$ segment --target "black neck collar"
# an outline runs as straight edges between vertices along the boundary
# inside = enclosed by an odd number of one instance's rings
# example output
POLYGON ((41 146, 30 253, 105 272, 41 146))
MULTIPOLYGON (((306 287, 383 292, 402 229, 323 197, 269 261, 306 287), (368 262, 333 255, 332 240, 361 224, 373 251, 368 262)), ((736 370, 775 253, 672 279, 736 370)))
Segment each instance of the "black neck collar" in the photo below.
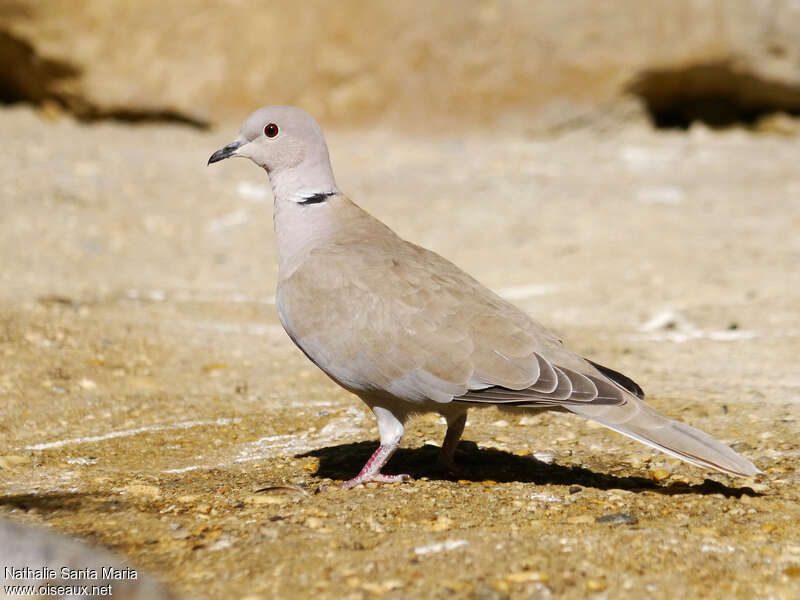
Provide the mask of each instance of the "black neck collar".
POLYGON ((305 205, 316 204, 326 202, 329 197, 335 195, 335 192, 327 192, 323 193, 318 193, 304 198, 297 204, 305 205))

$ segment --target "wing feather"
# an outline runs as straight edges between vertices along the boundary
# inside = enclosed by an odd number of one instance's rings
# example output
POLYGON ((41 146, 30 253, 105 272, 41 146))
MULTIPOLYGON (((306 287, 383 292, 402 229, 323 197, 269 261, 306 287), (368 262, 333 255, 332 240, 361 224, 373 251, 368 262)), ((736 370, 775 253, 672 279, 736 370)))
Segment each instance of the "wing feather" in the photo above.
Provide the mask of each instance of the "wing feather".
POLYGON ((534 385, 530 386, 532 390, 546 394, 553 392, 558 387, 558 376, 552 365, 543 357, 536 352, 535 356, 538 362, 540 372, 539 376, 534 385))

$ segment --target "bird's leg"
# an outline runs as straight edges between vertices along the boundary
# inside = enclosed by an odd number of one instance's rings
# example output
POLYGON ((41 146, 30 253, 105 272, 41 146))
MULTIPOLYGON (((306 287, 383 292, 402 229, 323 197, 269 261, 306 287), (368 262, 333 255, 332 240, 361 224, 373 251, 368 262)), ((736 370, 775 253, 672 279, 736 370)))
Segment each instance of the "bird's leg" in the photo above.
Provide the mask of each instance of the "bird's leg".
POLYGON ((404 427, 402 421, 390 411, 382 407, 373 405, 372 409, 377 418, 380 437, 380 446, 369 459, 356 477, 342 483, 339 487, 343 489, 348 489, 360 484, 370 482, 393 483, 412 479, 409 474, 390 475, 384 475, 380 471, 395 451, 404 432, 404 427))
POLYGON ((456 415, 450 415, 446 416, 448 426, 442 446, 438 457, 437 464, 440 468, 447 471, 452 474, 458 474, 460 470, 454 461, 454 455, 465 426, 466 418, 466 413, 461 413, 456 415))

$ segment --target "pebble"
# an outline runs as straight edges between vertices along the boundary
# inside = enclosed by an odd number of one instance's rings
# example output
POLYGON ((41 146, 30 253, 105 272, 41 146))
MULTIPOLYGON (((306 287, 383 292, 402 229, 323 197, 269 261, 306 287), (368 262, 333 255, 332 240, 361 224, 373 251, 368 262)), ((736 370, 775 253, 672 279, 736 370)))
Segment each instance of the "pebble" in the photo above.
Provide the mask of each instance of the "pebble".
POLYGON ((468 545, 468 541, 462 539, 460 540, 448 540, 441 542, 434 543, 423 546, 418 546, 414 548, 414 553, 419 556, 429 554, 433 554, 441 552, 454 550, 468 545))
POLYGON ((629 513, 614 513, 595 518, 595 522, 600 523, 605 523, 617 525, 622 524, 627 524, 632 525, 638 523, 638 519, 636 516, 629 513))
POLYGON ((444 516, 438 516, 430 527, 430 531, 438 532, 442 531, 446 531, 452 529, 454 522, 451 518, 444 516))
POLYGON ((493 582, 493 586, 494 590, 502 593, 506 593, 510 591, 510 586, 508 581, 504 579, 500 579, 493 582))
POLYGON ((541 493, 533 493, 529 496, 531 500, 546 502, 563 502, 562 498, 554 495, 541 493))
POLYGON ((83 378, 79 380, 78 384, 82 389, 87 390, 93 390, 97 388, 97 383, 92 380, 87 378, 83 378))
POLYGON ((638 469, 642 467, 646 461, 646 457, 641 454, 637 453, 638 454, 632 454, 627 456, 623 461, 626 462, 633 468, 638 469))
POLYGON ((574 524, 583 524, 592 523, 596 520, 590 515, 581 515, 579 516, 575 516, 567 518, 567 523, 574 524))
POLYGON ((543 573, 532 571, 521 571, 519 572, 513 573, 506 575, 504 579, 512 583, 540 582, 545 583, 549 581, 549 576, 543 573))
POLYGON ((161 496, 161 490, 157 486, 142 484, 131 484, 124 487, 123 491, 130 495, 150 498, 155 500, 161 496))
POLYGON ((369 582, 365 582, 360 585, 361 589, 362 589, 376 595, 382 595, 393 590, 403 588, 403 583, 398 580, 390 580, 381 583, 369 582))
POLYGON ((669 470, 663 469, 655 469, 650 471, 649 475, 652 480, 659 482, 669 478, 670 474, 669 470))
POLYGON ((607 587, 607 583, 600 579, 587 579, 586 583, 586 587, 587 591, 592 592, 599 592, 605 590, 607 587))
POLYGON ((292 498, 286 495, 252 495, 245 498, 245 502, 255 505, 280 505, 292 501, 292 498))
POLYGON ((217 551, 225 549, 230 547, 233 545, 232 541, 226 538, 227 539, 220 539, 215 542, 208 547, 208 551, 217 551))
POLYGON ((539 451, 537 452, 533 452, 532 455, 535 459, 546 464, 552 464, 556 458, 556 454, 551 451, 539 451))

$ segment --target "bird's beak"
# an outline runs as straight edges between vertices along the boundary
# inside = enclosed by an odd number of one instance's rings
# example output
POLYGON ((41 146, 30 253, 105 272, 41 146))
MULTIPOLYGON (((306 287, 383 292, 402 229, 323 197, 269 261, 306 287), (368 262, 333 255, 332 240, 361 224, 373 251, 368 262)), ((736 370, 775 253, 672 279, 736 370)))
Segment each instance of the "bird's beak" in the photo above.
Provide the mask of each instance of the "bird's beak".
POLYGON ((243 142, 236 140, 219 150, 212 154, 208 161, 207 165, 217 162, 235 155, 237 150, 243 145, 243 142))

